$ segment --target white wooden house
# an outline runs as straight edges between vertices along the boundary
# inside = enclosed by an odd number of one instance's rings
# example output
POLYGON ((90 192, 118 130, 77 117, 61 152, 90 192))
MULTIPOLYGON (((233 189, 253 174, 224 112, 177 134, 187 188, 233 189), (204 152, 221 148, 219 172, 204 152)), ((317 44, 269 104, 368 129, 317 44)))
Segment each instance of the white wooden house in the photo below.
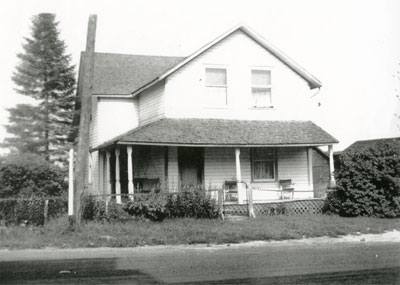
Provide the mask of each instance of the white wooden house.
MULTIPOLYGON (((253 198, 256 203, 280 198, 280 179, 292 179, 295 199, 306 199, 314 197, 312 156, 313 148, 320 146, 329 146, 331 182, 333 183, 332 145, 339 141, 308 119, 308 111, 311 105, 310 90, 321 87, 320 81, 259 35, 246 26, 237 26, 186 57, 149 56, 95 53, 92 95, 92 108, 90 132, 90 148, 89 185, 92 193, 102 195, 139 192, 162 186, 163 191, 177 191, 185 185, 200 185, 204 190, 221 188, 230 181, 242 181, 254 189, 253 198)), ((246 199, 245 187, 240 183, 238 187, 238 203, 244 203, 246 199)))

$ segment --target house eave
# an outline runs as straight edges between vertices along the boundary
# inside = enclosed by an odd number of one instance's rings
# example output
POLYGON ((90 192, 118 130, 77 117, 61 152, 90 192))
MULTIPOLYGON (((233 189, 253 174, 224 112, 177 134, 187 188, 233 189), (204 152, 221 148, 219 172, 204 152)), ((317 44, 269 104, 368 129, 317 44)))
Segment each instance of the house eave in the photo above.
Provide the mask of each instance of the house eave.
POLYGON ((132 94, 92 94, 92 96, 94 96, 100 98, 133 98, 132 94))
POLYGON ((95 147, 90 149, 90 152, 94 152, 99 150, 108 148, 112 146, 119 145, 139 145, 160 146, 183 147, 229 147, 236 148, 265 147, 313 147, 324 146, 328 145, 337 144, 337 142, 308 143, 283 144, 207 144, 201 143, 203 144, 189 143, 191 144, 183 143, 156 142, 140 142, 118 141, 114 141, 106 144, 95 147))

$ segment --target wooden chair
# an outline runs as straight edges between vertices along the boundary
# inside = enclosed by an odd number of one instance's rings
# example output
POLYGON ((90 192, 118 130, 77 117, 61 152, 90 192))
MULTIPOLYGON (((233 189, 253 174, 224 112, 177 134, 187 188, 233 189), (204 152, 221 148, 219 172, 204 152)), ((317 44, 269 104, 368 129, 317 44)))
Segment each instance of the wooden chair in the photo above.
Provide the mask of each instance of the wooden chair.
POLYGON ((280 199, 293 199, 294 195, 294 190, 293 186, 294 184, 291 179, 281 179, 280 181, 279 179, 279 183, 280 195, 281 193, 280 199))
POLYGON ((237 181, 225 181, 224 186, 224 192, 225 194, 224 201, 229 202, 238 202, 238 194, 237 181))

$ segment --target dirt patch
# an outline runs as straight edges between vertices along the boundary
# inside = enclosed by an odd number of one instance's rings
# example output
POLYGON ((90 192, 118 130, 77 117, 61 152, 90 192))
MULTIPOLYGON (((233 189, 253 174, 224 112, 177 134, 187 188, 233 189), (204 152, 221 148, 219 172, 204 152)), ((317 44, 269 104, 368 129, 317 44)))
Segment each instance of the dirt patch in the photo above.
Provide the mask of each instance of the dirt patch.
POLYGON ((328 237, 328 236, 312 238, 307 238, 290 240, 276 241, 255 241, 239 244, 231 244, 228 246, 259 246, 267 244, 297 244, 301 243, 305 244, 320 243, 331 243, 354 242, 400 242, 400 231, 395 230, 389 231, 379 234, 363 234, 359 233, 337 237, 328 237))

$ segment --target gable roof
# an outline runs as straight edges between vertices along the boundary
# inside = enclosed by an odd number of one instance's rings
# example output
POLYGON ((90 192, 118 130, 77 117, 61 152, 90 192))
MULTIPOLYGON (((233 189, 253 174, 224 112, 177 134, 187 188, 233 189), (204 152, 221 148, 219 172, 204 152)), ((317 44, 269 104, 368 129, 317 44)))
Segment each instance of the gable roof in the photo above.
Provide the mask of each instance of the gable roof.
POLYGON ((238 25, 205 45, 191 55, 187 57, 150 56, 140 55, 130 55, 106 53, 95 53, 94 66, 93 94, 98 95, 102 94, 107 95, 126 95, 131 94, 135 96, 148 88, 161 81, 230 35, 235 32, 240 30, 271 53, 301 77, 308 82, 311 89, 320 88, 322 85, 320 81, 285 54, 251 29, 244 25, 238 25))
POLYGON ((322 86, 321 82, 315 77, 303 68, 293 60, 254 31, 248 27, 244 25, 238 25, 204 46, 189 56, 181 62, 163 74, 162 74, 153 81, 132 92, 133 96, 137 95, 158 82, 164 79, 200 55, 210 48, 218 43, 233 33, 239 30, 243 32, 263 47, 280 60, 301 77, 308 82, 311 89, 318 88, 322 86))
POLYGON ((182 57, 155 56, 139 55, 114 54, 110 53, 95 53, 94 64, 93 87, 93 94, 98 95, 130 95, 134 89, 135 90, 150 82, 186 58, 182 57))
POLYGON ((191 146, 235 146, 239 147, 262 146, 313 146, 328 144, 337 143, 337 140, 321 128, 310 121, 266 121, 244 120, 204 119, 177 119, 165 118, 137 128, 104 143, 92 149, 91 151, 101 149, 114 144, 137 144, 191 146))
POLYGON ((399 146, 400 148, 400 137, 395 137, 391 138, 386 138, 367 140, 360 140, 355 142, 349 146, 344 150, 341 153, 355 150, 359 150, 365 148, 371 147, 380 142, 385 143, 397 143, 399 146))

